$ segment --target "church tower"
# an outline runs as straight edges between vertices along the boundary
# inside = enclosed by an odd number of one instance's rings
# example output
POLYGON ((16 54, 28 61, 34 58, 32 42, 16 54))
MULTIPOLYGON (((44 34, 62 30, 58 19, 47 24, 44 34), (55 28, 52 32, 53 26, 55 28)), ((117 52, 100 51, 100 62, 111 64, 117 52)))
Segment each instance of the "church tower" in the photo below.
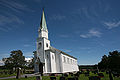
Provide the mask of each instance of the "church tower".
MULTIPOLYGON (((40 26, 38 30, 39 35, 37 41, 37 54, 40 60, 40 62, 42 62, 44 64, 46 60, 45 57, 45 50, 48 50, 50 47, 50 41, 48 39, 48 31, 45 17, 44 10, 43 10, 41 18, 40 26)), ((46 67, 44 66, 43 66, 44 68, 46 67)))

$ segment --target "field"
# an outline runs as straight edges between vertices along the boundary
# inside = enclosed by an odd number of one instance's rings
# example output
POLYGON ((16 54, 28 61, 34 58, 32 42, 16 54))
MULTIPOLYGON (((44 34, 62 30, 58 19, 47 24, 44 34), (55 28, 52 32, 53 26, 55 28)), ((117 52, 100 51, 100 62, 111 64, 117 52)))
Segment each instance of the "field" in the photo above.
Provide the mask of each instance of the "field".
MULTIPOLYGON (((36 78, 34 77, 28 77, 30 78, 26 78, 14 79, 5 79, 8 80, 36 80, 36 78)), ((88 80, 90 79, 83 74, 81 74, 79 78, 79 80, 88 80)), ((104 74, 104 78, 101 78, 101 80, 109 80, 109 76, 107 74, 103 73, 104 74)), ((50 77, 48 76, 43 76, 42 79, 45 80, 50 80, 50 77)), ((90 73, 90 76, 97 76, 97 74, 90 73)), ((114 80, 120 80, 120 77, 118 78, 115 77, 114 80)), ((58 75, 57 80, 59 80, 59 76, 58 75)), ((67 77, 71 77, 73 76, 69 76, 67 77)))

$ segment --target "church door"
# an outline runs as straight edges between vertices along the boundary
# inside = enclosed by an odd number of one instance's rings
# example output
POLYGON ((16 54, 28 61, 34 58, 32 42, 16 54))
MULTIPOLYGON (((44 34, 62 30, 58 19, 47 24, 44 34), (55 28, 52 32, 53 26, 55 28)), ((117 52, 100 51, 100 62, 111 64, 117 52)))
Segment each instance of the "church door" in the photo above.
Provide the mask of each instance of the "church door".
POLYGON ((39 71, 41 74, 42 76, 43 74, 43 63, 40 63, 39 66, 39 71))

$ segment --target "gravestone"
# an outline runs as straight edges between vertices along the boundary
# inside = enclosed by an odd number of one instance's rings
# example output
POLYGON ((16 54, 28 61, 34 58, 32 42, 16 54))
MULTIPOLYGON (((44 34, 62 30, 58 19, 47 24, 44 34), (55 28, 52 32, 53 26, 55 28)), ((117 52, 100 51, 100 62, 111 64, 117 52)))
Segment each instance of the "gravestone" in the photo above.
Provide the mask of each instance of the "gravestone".
POLYGON ((66 73, 63 75, 66 77, 68 77, 68 74, 66 73))
POLYGON ((21 77, 20 68, 17 68, 17 74, 16 79, 19 79, 21 77))
POLYGON ((85 76, 89 76, 89 73, 87 72, 86 71, 85 76))
POLYGON ((60 79, 58 80, 65 80, 65 77, 60 77, 60 79))
POLYGON ((109 79, 112 80, 113 80, 113 78, 110 70, 109 73, 109 79))
POLYGON ((68 78, 68 80, 78 80, 78 77, 74 77, 72 78, 68 78))
POLYGON ((27 75, 25 75, 25 78, 27 78, 27 75))
POLYGON ((36 76, 36 80, 42 80, 41 76, 36 76))
POLYGON ((106 71, 106 74, 109 74, 109 71, 106 71))
POLYGON ((102 80, 97 76, 92 76, 88 78, 90 79, 88 80, 102 80))
POLYGON ((114 78, 115 77, 119 77, 119 74, 116 72, 112 72, 114 78))
POLYGON ((81 74, 78 73, 74 74, 74 76, 79 77, 79 75, 81 74))
POLYGON ((50 77, 50 80, 56 80, 56 77, 50 77))
POLYGON ((98 76, 101 78, 105 77, 104 76, 104 74, 102 73, 98 73, 98 76))
POLYGON ((78 77, 73 77, 76 79, 74 80, 78 80, 78 77))
POLYGON ((75 80, 75 78, 68 78, 68 80, 75 80))
POLYGON ((55 76, 55 74, 50 74, 50 76, 55 76))

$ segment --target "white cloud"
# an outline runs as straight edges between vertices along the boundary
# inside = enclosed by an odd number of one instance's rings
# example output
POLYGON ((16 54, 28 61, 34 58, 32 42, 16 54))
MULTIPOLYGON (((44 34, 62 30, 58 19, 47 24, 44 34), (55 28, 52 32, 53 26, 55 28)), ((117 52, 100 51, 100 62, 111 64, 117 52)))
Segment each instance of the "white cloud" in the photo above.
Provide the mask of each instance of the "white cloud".
POLYGON ((51 16, 48 18, 51 20, 61 20, 66 19, 66 16, 58 14, 55 14, 51 16))
POLYGON ((0 31, 8 32, 8 30, 4 28, 0 27, 0 31))
POLYGON ((0 61, 0 66, 3 66, 4 64, 4 63, 1 59, 0 61))
POLYGON ((24 56, 27 57, 32 57, 33 56, 33 52, 24 52, 24 56))
POLYGON ((12 14, 8 14, 10 15, 0 15, 0 31, 8 32, 9 30, 13 30, 11 29, 17 26, 13 25, 11 27, 11 24, 18 24, 16 25, 20 24, 24 24, 24 21, 19 18, 19 17, 12 14), (9 25, 9 26, 8 27, 8 25, 9 25))
POLYGON ((29 9, 28 6, 22 3, 20 3, 13 1, 6 0, 2 0, 2 4, 1 2, 0 4, 10 9, 11 10, 15 11, 16 12, 28 11, 32 11, 33 13, 33 10, 29 9))
POLYGON ((2 8, 3 6, 4 10, 2 10, 2 13, 0 15, 0 31, 8 32, 8 31, 13 29, 14 28, 18 27, 18 25, 24 24, 24 21, 20 18, 22 17, 16 16, 18 15, 25 12, 26 11, 33 12, 33 10, 28 7, 29 6, 21 2, 17 2, 14 0, 8 1, 10 0, 1 0, 0 4, 2 8))
POLYGON ((101 35, 102 33, 94 29, 90 29, 88 33, 86 34, 81 34, 80 37, 85 38, 97 37, 101 37, 101 35))
POLYGON ((64 38, 68 38, 70 36, 66 35, 60 35, 60 37, 64 38))
POLYGON ((120 25, 120 21, 116 22, 104 22, 104 25, 107 26, 108 29, 113 29, 111 28, 119 27, 120 25))
POLYGON ((0 15, 0 25, 4 25, 10 23, 14 23, 23 24, 24 23, 20 18, 16 16, 11 14, 12 15, 6 15, 8 16, 2 15, 0 15))
POLYGON ((23 46, 26 47, 32 46, 28 44, 24 44, 23 46))

